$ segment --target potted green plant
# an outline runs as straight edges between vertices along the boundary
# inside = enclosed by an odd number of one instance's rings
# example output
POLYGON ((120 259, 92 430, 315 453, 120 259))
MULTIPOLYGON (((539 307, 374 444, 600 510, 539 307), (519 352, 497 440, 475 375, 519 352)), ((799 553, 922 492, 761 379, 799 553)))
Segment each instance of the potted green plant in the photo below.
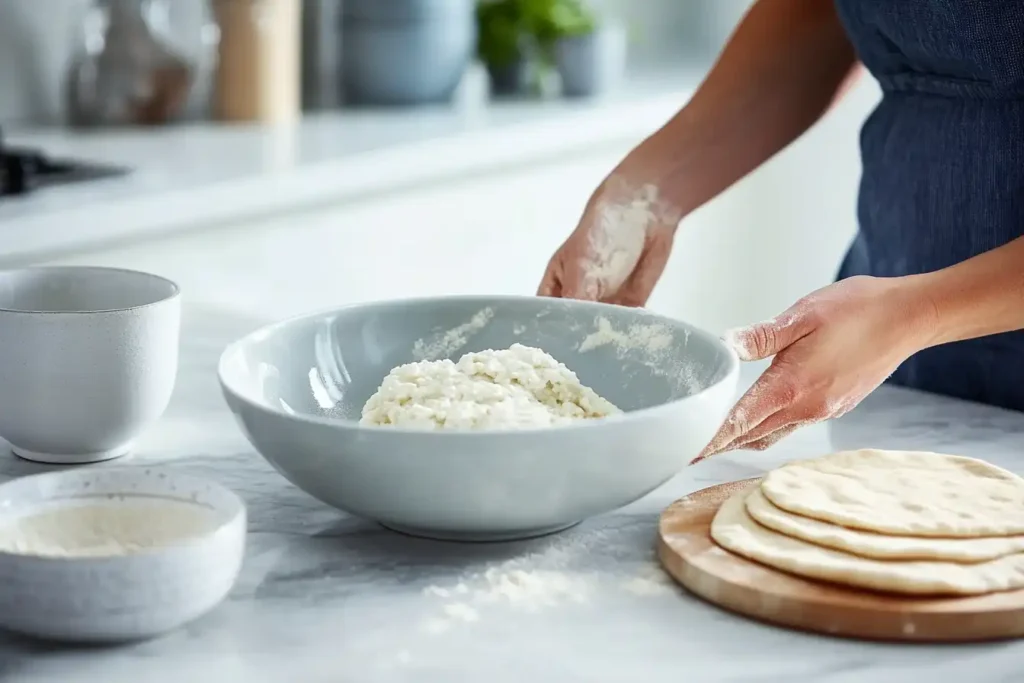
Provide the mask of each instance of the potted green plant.
POLYGON ((530 29, 524 0, 479 0, 476 9, 477 31, 477 55, 486 67, 490 76, 493 91, 498 94, 510 94, 522 91, 526 87, 530 29))
POLYGON ((583 0, 559 0, 551 17, 553 21, 550 28, 553 36, 551 40, 554 65, 560 77, 562 93, 568 97, 588 97, 602 94, 614 88, 622 77, 625 67, 628 40, 625 26, 611 22, 600 22, 583 0))
POLYGON ((557 46, 562 38, 593 33, 595 25, 594 17, 583 0, 479 0, 477 6, 478 56, 490 73, 493 91, 500 94, 520 92, 533 85, 542 85, 544 75, 555 66, 557 46))

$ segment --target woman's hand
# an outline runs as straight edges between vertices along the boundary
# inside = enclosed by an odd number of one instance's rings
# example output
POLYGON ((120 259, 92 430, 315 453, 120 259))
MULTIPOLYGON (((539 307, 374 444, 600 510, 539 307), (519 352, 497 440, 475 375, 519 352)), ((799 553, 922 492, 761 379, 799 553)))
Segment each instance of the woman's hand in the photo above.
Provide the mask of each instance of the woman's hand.
POLYGON ((598 301, 628 306, 644 306, 667 263, 675 231, 681 216, 661 195, 655 184, 632 181, 629 174, 617 171, 602 183, 589 200, 577 227, 551 258, 538 290, 538 295, 598 301))
POLYGON ((726 341, 732 344, 743 361, 754 361, 774 356, 774 361, 735 406, 712 441, 693 462, 721 452, 738 449, 764 450, 803 425, 843 415, 855 406, 889 376, 907 357, 933 343, 937 312, 929 297, 923 295, 915 278, 889 278, 855 277, 832 284, 802 299, 776 319, 725 334, 726 341))

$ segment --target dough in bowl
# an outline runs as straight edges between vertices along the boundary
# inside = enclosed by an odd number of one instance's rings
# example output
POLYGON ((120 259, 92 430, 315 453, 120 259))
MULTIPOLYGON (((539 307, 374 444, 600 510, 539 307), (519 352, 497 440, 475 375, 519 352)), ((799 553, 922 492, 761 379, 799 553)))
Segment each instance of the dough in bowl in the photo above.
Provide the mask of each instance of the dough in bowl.
POLYGON ((415 362, 396 367, 386 376, 377 392, 370 397, 363 408, 360 423, 366 425, 390 425, 434 430, 443 429, 497 429, 508 430, 550 427, 585 419, 602 418, 621 413, 618 408, 581 383, 576 374, 542 350, 514 343, 509 349, 467 353, 456 362, 447 359, 415 362))
POLYGON ((754 486, 745 500, 747 513, 760 525, 790 537, 863 557, 887 560, 936 560, 966 563, 985 561, 1024 551, 1024 535, 977 538, 953 538, 894 536, 840 526, 788 512, 772 504, 764 495, 759 486, 754 486))
POLYGON ((866 449, 836 453, 813 460, 791 463, 769 473, 762 482, 761 491, 770 502, 786 511, 823 521, 863 530, 901 536, 972 538, 1024 534, 1024 479, 989 463, 971 458, 933 453, 866 449))
POLYGON ((971 564, 934 561, 891 561, 871 559, 816 545, 784 535, 760 525, 747 512, 745 501, 750 489, 738 492, 723 504, 713 519, 710 532, 713 540, 726 550, 768 566, 800 576, 854 587, 886 592, 917 595, 975 595, 1024 588, 1024 553, 1016 553, 992 560, 971 564))

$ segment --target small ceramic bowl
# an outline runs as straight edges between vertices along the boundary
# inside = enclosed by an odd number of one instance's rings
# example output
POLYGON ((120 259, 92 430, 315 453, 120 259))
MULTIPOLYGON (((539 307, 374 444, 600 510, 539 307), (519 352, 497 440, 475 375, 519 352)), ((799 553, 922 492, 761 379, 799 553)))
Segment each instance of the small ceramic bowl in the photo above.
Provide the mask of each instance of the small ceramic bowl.
POLYGON ((43 639, 88 643, 113 643, 145 639, 168 632, 209 612, 225 598, 236 580, 243 560, 247 522, 244 504, 236 494, 212 482, 153 469, 120 467, 65 471, 25 477, 0 485, 0 628, 43 639))
POLYGON ((77 464, 111 459, 128 453, 135 438, 162 415, 170 399, 177 371, 180 318, 179 288, 174 282, 153 274, 113 268, 58 266, 0 271, 0 436, 10 442, 16 455, 44 463, 77 464))

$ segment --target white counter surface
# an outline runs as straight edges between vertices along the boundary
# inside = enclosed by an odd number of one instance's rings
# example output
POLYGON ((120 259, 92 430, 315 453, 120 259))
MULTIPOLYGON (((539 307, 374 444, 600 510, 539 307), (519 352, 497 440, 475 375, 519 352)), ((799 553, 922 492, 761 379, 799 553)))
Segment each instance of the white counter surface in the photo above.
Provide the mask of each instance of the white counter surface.
MULTIPOLYGON (((166 416, 140 441, 131 463, 213 478, 241 494, 249 508, 249 540, 243 571, 229 599, 210 615, 162 639, 116 648, 67 648, 0 634, 0 679, 5 683, 547 683, 904 683, 923 682, 1006 683, 1020 681, 1024 642, 954 646, 885 645, 814 636, 756 623, 710 606, 671 584, 655 565, 654 550, 658 513, 676 499, 705 486, 756 476, 787 461, 835 450, 870 446, 945 451, 983 458, 1022 474, 1023 414, 885 386, 844 418, 804 429, 765 453, 728 453, 682 471, 675 479, 634 504, 552 537, 506 544, 450 544, 407 538, 331 509, 290 485, 251 449, 231 417, 216 386, 215 365, 224 344, 263 322, 228 307, 193 303, 185 308, 180 369, 176 392, 166 416), (486 577, 513 582, 509 590, 496 590, 486 577)), ((14 459, 0 441, 0 481, 52 468, 14 459)), ((752 381, 756 367, 746 366, 745 381, 752 381)))
POLYGON ((662 124, 689 98, 701 75, 691 70, 661 68, 638 72, 617 95, 597 101, 510 102, 487 106, 468 103, 441 109, 347 111, 307 117, 300 125, 278 128, 208 124, 164 128, 99 131, 37 130, 9 131, 7 144, 20 147, 38 147, 51 156, 66 156, 130 166, 135 171, 126 177, 44 190, 27 196, 0 199, 0 261, 79 249, 283 211, 311 207, 520 164, 555 159, 573 151, 621 141, 639 140, 662 124))

